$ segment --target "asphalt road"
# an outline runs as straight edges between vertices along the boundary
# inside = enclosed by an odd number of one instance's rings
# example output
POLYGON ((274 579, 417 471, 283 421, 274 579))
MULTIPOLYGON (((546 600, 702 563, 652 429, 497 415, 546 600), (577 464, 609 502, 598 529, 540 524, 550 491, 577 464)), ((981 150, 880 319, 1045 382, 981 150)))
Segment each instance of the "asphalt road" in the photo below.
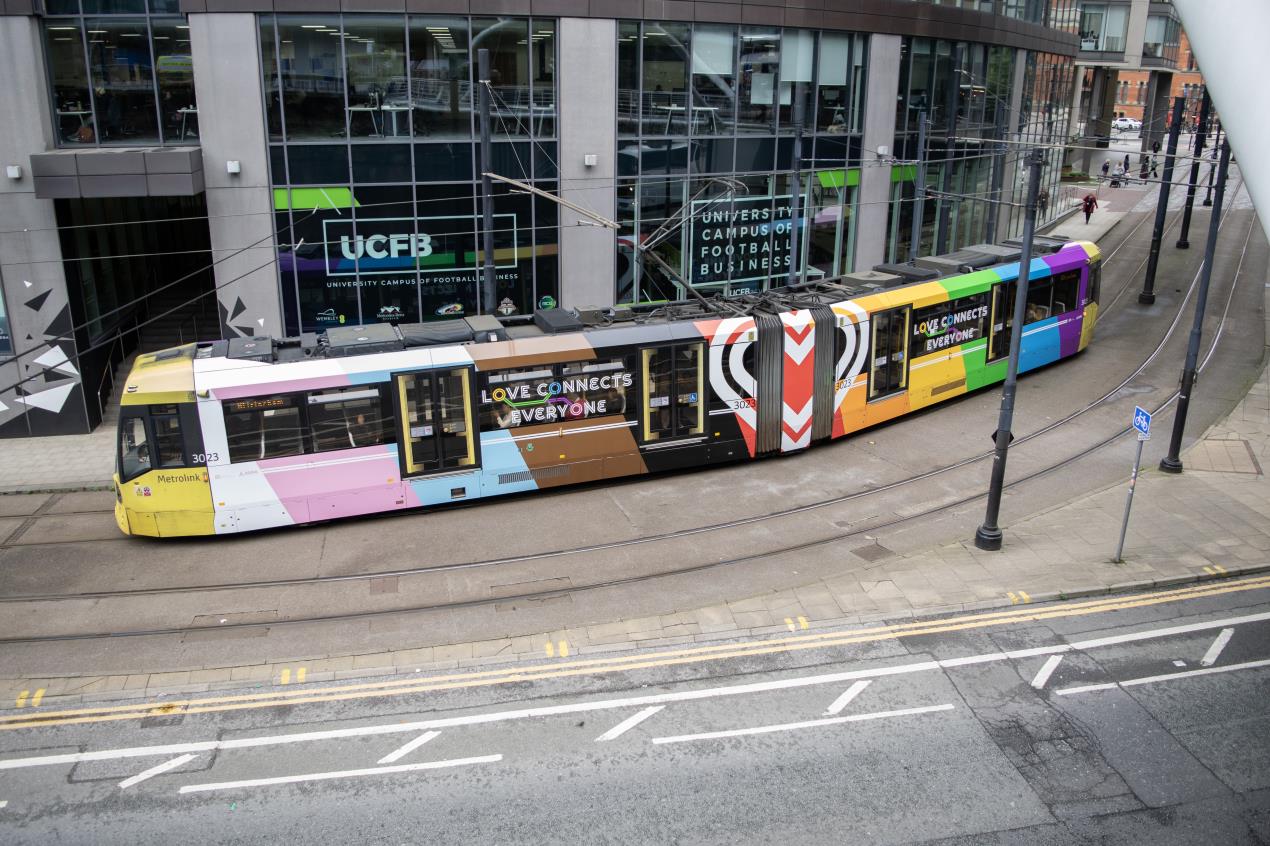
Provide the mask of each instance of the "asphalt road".
POLYGON ((512 843, 707 843, 806 842, 929 843, 1270 843, 1270 576, 969 616, 920 620, 893 629, 829 630, 657 652, 615 653, 461 674, 223 693, 194 703, 102 704, 97 711, 42 715, 58 724, 23 728, 19 711, 0 716, 0 841, 7 843, 512 843))

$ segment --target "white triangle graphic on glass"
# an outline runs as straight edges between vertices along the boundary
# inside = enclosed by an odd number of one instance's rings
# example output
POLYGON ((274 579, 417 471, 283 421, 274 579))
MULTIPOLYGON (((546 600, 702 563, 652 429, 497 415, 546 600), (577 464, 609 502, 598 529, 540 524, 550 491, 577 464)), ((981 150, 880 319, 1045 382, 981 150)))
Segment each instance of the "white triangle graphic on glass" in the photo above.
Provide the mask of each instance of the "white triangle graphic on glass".
POLYGON ((69 382, 63 385, 41 392, 23 397, 16 397, 17 401, 29 406, 39 408, 56 413, 61 411, 70 393, 77 384, 73 382, 69 382))

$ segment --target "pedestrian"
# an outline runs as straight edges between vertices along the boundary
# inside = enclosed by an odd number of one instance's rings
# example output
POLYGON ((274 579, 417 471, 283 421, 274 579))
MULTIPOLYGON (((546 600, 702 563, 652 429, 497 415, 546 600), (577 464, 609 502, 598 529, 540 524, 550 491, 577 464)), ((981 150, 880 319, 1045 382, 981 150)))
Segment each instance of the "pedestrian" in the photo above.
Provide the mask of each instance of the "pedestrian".
POLYGON ((1045 215, 1048 207, 1049 197, 1049 193, 1047 189, 1043 189, 1038 193, 1037 202, 1039 216, 1043 218, 1045 215))
POLYGON ((1092 193, 1085 196, 1082 202, 1082 208, 1084 212, 1086 224, 1088 224, 1093 211, 1097 208, 1098 204, 1096 199, 1092 193))
POLYGON ((1158 155, 1160 148, 1160 143, 1158 139, 1152 142, 1152 155, 1158 155))
POLYGON ((1151 166, 1150 164, 1151 176, 1153 178, 1158 178, 1157 176, 1158 158, 1154 156, 1151 159, 1151 166))
POLYGON ((1101 168, 1103 181, 1108 178, 1110 171, 1110 160, 1104 160, 1101 168))
POLYGON ((1124 171, 1127 173, 1131 170, 1130 154, 1126 153, 1124 157, 1123 164, 1124 171))

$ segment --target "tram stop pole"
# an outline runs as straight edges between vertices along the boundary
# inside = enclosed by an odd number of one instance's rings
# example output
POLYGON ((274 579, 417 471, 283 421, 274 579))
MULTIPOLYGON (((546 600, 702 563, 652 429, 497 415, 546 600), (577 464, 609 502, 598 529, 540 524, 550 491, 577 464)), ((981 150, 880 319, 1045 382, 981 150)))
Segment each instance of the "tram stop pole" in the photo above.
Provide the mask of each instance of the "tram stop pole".
POLYGON ((1183 111, 1185 106, 1185 98, 1179 96, 1175 99, 1171 117, 1171 124, 1167 144, 1163 178, 1161 182, 1151 243, 1143 289, 1138 298, 1140 304, 1149 305, 1155 302, 1154 286, 1167 210, 1169 192, 1171 185, 1183 111))
POLYGON ((1214 204, 1211 215, 1194 318, 1178 398, 1177 411, 1174 418, 1168 453, 1160 462, 1159 469, 1164 472, 1176 474, 1182 472, 1183 465, 1180 459, 1180 451, 1190 398, 1195 382, 1198 356, 1202 333, 1202 328, 1221 218, 1224 195, 1227 181, 1230 150, 1228 140, 1221 145, 1214 204))
POLYGON ((1138 439, 1134 464, 1129 486, 1119 539, 1113 563, 1121 563, 1123 550, 1136 483, 1139 476, 1143 446, 1148 436, 1139 435, 1138 439))
POLYGON ((976 530, 975 545, 980 549, 990 551, 1002 549, 1002 534, 998 523, 1009 443, 1013 440, 1011 429, 1017 387, 1017 379, 1034 239, 1041 168, 1044 161, 1042 150, 1035 147, 1026 162, 1029 173, 1022 244, 1011 329, 1009 353, 1000 409, 998 427, 993 436, 996 444, 984 522, 976 530))
POLYGON ((1202 156, 1206 141, 1208 118, 1210 106, 1210 100, 1206 89, 1202 97, 1194 143, 1194 150, 1187 190, 1186 199, 1181 226, 1180 234, 1175 246, 1179 249, 1189 249, 1188 237, 1202 156))

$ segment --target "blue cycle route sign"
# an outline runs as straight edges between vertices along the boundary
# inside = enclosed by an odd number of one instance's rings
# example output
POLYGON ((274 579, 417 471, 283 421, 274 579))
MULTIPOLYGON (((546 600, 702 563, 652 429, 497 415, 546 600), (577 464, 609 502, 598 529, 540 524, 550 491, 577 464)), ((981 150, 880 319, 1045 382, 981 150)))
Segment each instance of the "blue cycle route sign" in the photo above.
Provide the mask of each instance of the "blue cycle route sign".
POLYGON ((1139 440, 1146 440, 1150 438, 1150 431, 1152 415, 1140 407, 1135 407, 1132 423, 1133 428, 1137 431, 1139 440))

